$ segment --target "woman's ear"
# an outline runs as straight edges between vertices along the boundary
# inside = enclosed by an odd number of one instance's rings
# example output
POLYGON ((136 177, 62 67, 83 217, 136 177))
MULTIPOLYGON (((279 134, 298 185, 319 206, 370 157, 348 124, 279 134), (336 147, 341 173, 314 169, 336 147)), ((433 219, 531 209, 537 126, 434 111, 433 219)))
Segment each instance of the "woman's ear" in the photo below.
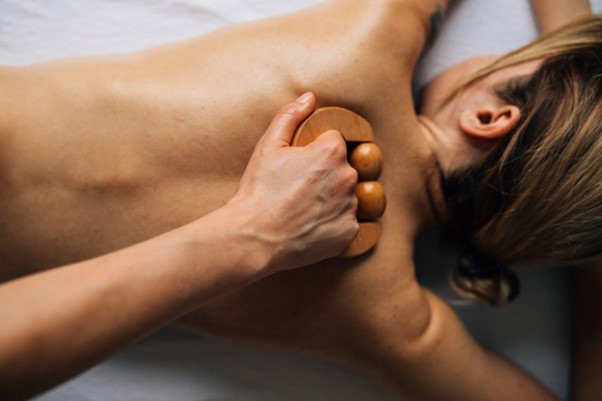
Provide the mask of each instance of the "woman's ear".
POLYGON ((467 135, 476 138, 486 140, 492 140, 499 139, 507 135, 517 124, 520 119, 521 113, 519 107, 512 105, 505 105, 495 109, 490 109, 468 110, 462 113, 459 121, 461 130, 467 135))

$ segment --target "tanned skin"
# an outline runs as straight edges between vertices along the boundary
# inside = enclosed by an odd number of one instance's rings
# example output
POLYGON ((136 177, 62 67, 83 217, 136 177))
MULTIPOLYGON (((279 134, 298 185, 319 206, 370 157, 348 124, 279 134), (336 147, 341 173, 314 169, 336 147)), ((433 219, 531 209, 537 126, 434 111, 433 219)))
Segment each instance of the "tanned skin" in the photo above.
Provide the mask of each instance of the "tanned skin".
POLYGON ((436 224, 435 211, 441 203, 436 163, 412 104, 411 79, 416 60, 429 39, 434 14, 446 8, 446 1, 378 0, 355 1, 331 0, 297 13, 230 28, 203 37, 126 56, 89 58, 51 63, 25 68, 1 70, 0 86, 7 95, 0 100, 3 113, 0 129, 3 153, 0 249, 3 280, 7 280, 100 255, 150 238, 204 216, 224 205, 234 195, 252 150, 279 108, 309 89, 315 92, 319 106, 338 105, 357 111, 372 123, 386 164, 380 180, 387 192, 388 208, 382 219, 383 236, 374 252, 353 260, 324 262, 299 271, 281 273, 207 303, 183 321, 187 326, 245 342, 345 363, 380 379, 403 399, 450 400, 553 400, 553 396, 526 373, 476 344, 447 305, 415 282, 412 245, 419 232, 436 224))

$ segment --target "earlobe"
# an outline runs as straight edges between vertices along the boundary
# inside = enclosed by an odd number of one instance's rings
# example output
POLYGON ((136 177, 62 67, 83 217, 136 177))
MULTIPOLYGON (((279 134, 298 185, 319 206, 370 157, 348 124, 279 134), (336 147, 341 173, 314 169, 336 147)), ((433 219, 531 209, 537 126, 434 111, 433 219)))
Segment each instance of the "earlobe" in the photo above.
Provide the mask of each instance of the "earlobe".
POLYGON ((461 130, 467 135, 476 138, 486 140, 492 140, 499 139, 507 135, 518 124, 521 114, 520 110, 517 106, 511 105, 505 105, 495 109, 490 109, 468 110, 462 113, 459 121, 461 130))

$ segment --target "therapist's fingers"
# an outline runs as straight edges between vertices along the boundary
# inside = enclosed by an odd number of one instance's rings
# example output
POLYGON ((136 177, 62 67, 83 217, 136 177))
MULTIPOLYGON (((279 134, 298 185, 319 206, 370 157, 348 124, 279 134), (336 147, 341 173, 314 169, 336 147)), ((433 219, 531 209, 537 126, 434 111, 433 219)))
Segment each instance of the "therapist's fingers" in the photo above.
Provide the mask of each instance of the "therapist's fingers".
POLYGON ((347 147, 346 142, 342 135, 338 130, 330 130, 326 131, 320 135, 312 142, 307 145, 306 148, 322 155, 323 158, 328 158, 340 161, 347 161, 347 147))
POLYGON ((295 130, 301 123, 305 119, 313 112, 316 104, 316 98, 312 92, 307 92, 300 96, 296 101, 281 108, 261 140, 262 146, 275 147, 285 147, 290 146, 295 130))
POLYGON ((298 126, 314 109, 316 100, 313 94, 309 93, 297 101, 282 108, 256 147, 241 179, 237 193, 229 203, 230 207, 240 211, 232 213, 249 219, 244 226, 251 228, 254 238, 270 252, 270 260, 264 272, 269 273, 308 265, 340 254, 358 233, 356 186, 359 173, 348 164, 346 153, 346 142, 337 130, 329 130, 323 133, 314 141, 303 147, 291 147, 289 144, 298 126))

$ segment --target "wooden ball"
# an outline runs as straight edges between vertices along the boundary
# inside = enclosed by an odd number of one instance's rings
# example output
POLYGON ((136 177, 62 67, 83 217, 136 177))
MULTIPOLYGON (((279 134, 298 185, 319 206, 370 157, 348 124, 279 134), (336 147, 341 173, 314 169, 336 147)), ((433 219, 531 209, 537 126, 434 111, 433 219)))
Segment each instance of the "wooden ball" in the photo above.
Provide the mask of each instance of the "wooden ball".
POLYGON ((383 159, 381 151, 376 144, 366 142, 359 145, 353 150, 349 158, 349 162, 352 167, 357 170, 359 181, 370 181, 377 180, 382 172, 383 164, 383 159))
POLYGON ((377 219, 383 215, 386 207, 386 198, 384 190, 381 184, 376 181, 365 181, 358 184, 355 189, 355 193, 358 199, 358 209, 357 214, 358 220, 364 221, 377 219))

